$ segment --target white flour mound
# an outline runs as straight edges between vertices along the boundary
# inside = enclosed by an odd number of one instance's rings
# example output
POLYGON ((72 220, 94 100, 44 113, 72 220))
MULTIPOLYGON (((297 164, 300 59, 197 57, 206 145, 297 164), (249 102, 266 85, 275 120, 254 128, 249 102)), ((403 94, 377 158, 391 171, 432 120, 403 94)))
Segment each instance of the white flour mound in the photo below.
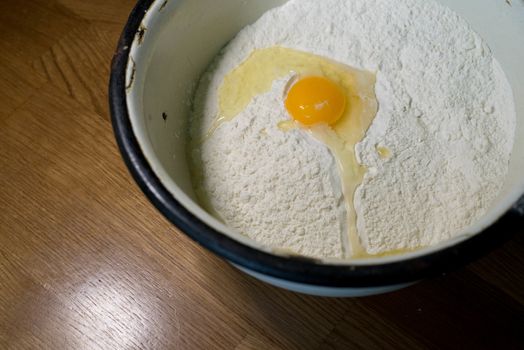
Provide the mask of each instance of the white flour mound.
MULTIPOLYGON (((281 7, 268 12, 257 22, 241 31, 217 59, 203 78, 197 92, 191 124, 192 139, 200 139, 208 132, 217 114, 217 91, 225 75, 246 59, 253 50, 275 46, 283 46, 324 56, 355 67, 377 72, 376 92, 380 110, 365 138, 356 148, 358 160, 369 169, 354 198, 358 230, 363 245, 370 254, 431 245, 450 238, 482 216, 501 189, 506 174, 514 137, 515 113, 511 90, 501 69, 480 37, 456 14, 433 1, 411 0, 292 0, 281 7), (384 161, 377 153, 376 146, 386 147, 391 151, 392 157, 384 161)), ((193 151, 194 168, 200 175, 195 186, 226 224, 267 246, 287 249, 311 257, 347 257, 347 232, 343 202, 335 161, 327 149, 301 130, 284 132, 275 125, 286 117, 282 96, 285 79, 274 83, 272 91, 255 98, 247 108, 231 122, 224 124, 205 142, 193 151)))

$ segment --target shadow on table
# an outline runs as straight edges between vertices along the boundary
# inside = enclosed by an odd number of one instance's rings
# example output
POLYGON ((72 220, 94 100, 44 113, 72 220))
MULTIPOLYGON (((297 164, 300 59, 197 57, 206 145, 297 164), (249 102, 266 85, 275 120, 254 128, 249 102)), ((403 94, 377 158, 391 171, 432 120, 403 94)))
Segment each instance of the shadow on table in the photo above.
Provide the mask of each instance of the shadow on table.
MULTIPOLYGON (((524 248, 523 239, 514 239, 502 248, 472 266, 449 275, 425 281, 399 291, 383 295, 355 299, 342 299, 322 298, 302 295, 272 287, 243 274, 229 265, 224 278, 234 278, 234 281, 225 281, 235 295, 235 301, 245 323, 259 337, 258 341, 277 348, 322 349, 373 348, 428 348, 518 348, 524 345, 524 323, 522 259, 514 254, 524 248), (516 269, 512 272, 517 279, 512 287, 496 279, 492 272, 484 276, 482 268, 477 272, 477 266, 494 265, 501 259, 515 259, 516 269)), ((508 271, 498 270, 502 275, 508 271)))

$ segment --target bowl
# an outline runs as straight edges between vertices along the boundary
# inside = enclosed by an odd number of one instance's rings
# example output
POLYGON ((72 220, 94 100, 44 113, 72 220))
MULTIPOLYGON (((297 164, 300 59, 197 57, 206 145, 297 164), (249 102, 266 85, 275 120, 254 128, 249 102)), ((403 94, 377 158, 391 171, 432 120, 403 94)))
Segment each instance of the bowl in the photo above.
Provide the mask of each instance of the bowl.
POLYGON ((516 98, 517 124, 515 143, 507 178, 502 191, 484 217, 452 240, 407 254, 373 259, 330 262, 272 253, 246 237, 234 232, 208 213, 199 205, 193 190, 186 156, 187 126, 191 97, 198 79, 221 48, 245 26, 256 21, 264 12, 286 2, 282 0, 222 0, 219 7, 215 0, 140 0, 134 8, 124 29, 112 62, 109 94, 113 128, 122 155, 132 175, 145 194, 164 216, 191 238, 252 276, 277 286, 304 293, 328 296, 358 296, 382 293, 398 289, 425 278, 455 269, 485 254, 507 239, 524 221, 524 87, 524 46, 518 43, 524 35, 524 8, 522 3, 486 0, 444 0, 440 1, 466 19, 488 44, 508 77, 516 98))

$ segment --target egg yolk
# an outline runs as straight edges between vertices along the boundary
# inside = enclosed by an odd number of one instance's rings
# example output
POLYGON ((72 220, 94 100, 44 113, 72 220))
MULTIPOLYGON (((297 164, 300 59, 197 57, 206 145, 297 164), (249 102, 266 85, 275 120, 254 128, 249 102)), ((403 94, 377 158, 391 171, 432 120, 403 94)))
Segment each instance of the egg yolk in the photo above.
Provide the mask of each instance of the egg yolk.
POLYGON ((332 125, 340 119, 346 107, 346 99, 343 91, 337 84, 326 78, 318 76, 303 77, 295 83, 290 89, 285 100, 285 107, 294 120, 306 126, 309 126, 321 123, 332 125))

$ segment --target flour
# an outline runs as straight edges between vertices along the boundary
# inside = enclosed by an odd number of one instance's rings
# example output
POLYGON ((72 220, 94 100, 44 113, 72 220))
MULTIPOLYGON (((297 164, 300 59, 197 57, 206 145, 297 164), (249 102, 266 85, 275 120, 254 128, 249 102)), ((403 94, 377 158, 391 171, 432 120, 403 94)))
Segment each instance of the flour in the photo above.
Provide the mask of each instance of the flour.
MULTIPOLYGON (((515 115, 511 90, 501 69, 482 40, 456 14, 432 1, 410 0, 326 0, 322 1, 292 0, 282 7, 268 12, 256 23, 243 29, 215 61, 203 78, 197 91, 191 125, 191 138, 198 141, 209 131, 217 113, 217 91, 225 75, 246 59, 253 50, 277 45, 310 52, 359 68, 377 72, 376 93, 380 110, 365 138, 356 148, 359 161, 369 169, 354 198, 358 231, 363 245, 370 254, 432 245, 452 237, 483 215, 500 190, 506 174, 514 137, 515 115), (388 148, 392 156, 385 160, 378 155, 377 147, 388 148)), ((195 186, 212 208, 229 226, 267 246, 288 249, 299 254, 316 257, 348 258, 344 206, 335 161, 327 149, 302 130, 283 131, 277 128, 278 122, 289 118, 283 107, 282 97, 286 79, 274 82, 272 91, 257 97, 232 121, 221 126, 204 142, 193 148, 194 169, 198 175, 195 186)))
POLYGON ((289 119, 281 102, 286 80, 276 81, 271 92, 256 97, 246 109, 232 121, 217 129, 210 139, 202 145, 202 152, 196 158, 203 162, 203 187, 212 207, 224 220, 227 224, 250 237, 271 247, 285 248, 299 254, 323 257, 343 257, 342 232, 346 232, 344 204, 340 182, 337 175, 329 169, 336 169, 335 161, 327 149, 300 130, 282 132, 277 125, 281 120, 289 119))

